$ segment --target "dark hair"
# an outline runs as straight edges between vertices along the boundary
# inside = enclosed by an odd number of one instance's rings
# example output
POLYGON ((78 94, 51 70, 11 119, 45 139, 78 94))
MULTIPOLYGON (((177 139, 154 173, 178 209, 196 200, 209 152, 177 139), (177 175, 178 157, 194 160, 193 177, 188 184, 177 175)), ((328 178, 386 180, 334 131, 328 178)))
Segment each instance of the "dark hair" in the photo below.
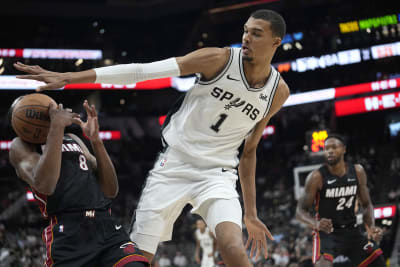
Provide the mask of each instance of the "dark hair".
POLYGON ((12 116, 13 110, 14 112, 14 108, 16 105, 24 96, 22 96, 18 97, 18 98, 14 100, 7 113, 7 120, 6 120, 9 125, 11 125, 12 116))
POLYGON ((271 30, 274 36, 278 36, 279 37, 283 40, 284 37, 286 32, 286 25, 285 21, 281 15, 274 11, 266 9, 261 9, 252 13, 251 16, 252 17, 256 19, 262 19, 266 21, 270 22, 271 28, 271 30))
POLYGON ((345 146, 346 146, 346 138, 343 136, 339 134, 333 133, 329 134, 328 133, 328 137, 325 139, 324 143, 325 142, 329 139, 334 138, 338 140, 345 146))

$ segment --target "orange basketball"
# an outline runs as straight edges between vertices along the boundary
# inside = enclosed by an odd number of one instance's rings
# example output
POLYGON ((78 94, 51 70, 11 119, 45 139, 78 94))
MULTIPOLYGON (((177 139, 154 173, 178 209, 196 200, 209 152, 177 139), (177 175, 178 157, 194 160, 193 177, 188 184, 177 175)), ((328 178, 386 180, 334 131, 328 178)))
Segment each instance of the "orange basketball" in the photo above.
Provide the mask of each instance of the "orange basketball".
POLYGON ((27 142, 37 144, 42 144, 46 142, 47 137, 50 125, 50 120, 48 111, 50 103, 54 103, 56 106, 56 103, 53 99, 46 95, 37 93, 25 95, 17 102, 13 108, 11 122, 13 128, 17 135, 22 139, 27 142))

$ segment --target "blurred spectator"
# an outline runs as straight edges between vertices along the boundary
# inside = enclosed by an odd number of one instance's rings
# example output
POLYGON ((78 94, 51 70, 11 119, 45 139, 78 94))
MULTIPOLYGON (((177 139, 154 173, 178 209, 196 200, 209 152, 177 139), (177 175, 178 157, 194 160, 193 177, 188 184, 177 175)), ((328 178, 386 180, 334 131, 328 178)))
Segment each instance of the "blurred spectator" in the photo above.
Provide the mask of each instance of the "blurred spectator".
POLYGON ((173 260, 173 264, 177 267, 183 267, 187 266, 188 263, 186 258, 182 253, 181 251, 177 250, 173 260))

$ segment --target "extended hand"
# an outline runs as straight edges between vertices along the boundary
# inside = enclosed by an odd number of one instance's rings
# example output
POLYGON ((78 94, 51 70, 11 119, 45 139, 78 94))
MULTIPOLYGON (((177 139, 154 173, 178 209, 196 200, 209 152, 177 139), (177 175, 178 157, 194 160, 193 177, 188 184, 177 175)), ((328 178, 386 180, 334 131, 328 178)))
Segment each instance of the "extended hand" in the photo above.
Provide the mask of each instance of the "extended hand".
POLYGON ((331 234, 329 233, 333 232, 333 227, 332 220, 330 219, 325 218, 321 218, 320 220, 316 222, 316 230, 326 232, 324 233, 331 234))
POLYGON ((79 119, 79 125, 80 125, 83 132, 91 141, 93 141, 97 138, 99 138, 99 127, 97 113, 94 105, 89 106, 89 105, 86 99, 83 104, 84 109, 85 108, 87 115, 87 121, 85 122, 79 119))
POLYGON ((368 239, 371 239, 378 243, 382 240, 383 236, 383 230, 379 227, 374 226, 369 228, 366 224, 367 235, 368 233, 368 239))
POLYGON ((268 256, 267 240, 266 237, 272 240, 274 240, 273 236, 265 225, 265 224, 260 221, 257 217, 249 217, 245 216, 244 221, 246 225, 248 233, 248 239, 245 246, 247 250, 251 244, 250 258, 254 256, 254 251, 256 251, 256 258, 257 260, 261 252, 263 252, 265 258, 269 257, 268 256))
POLYGON ((80 124, 79 114, 75 113, 73 113, 71 109, 64 109, 62 104, 56 105, 52 103, 50 103, 49 110, 49 118, 50 116, 51 125, 55 125, 66 128, 65 127, 70 125, 73 123, 80 124))
POLYGON ((46 83, 46 85, 41 86, 36 89, 36 91, 51 90, 63 88, 67 83, 67 78, 65 73, 52 72, 44 69, 39 66, 34 66, 26 65, 19 62, 13 64, 17 70, 28 73, 30 74, 25 75, 18 75, 17 78, 20 79, 29 79, 39 81, 46 83))

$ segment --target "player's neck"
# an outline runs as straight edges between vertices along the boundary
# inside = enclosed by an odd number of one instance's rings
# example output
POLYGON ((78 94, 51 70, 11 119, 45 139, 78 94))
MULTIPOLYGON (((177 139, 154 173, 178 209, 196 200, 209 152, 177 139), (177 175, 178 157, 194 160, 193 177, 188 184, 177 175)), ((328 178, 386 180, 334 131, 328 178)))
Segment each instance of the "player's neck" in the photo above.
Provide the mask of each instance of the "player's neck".
POLYGON ((341 177, 345 175, 346 173, 346 165, 345 161, 342 160, 337 163, 338 164, 332 165, 327 165, 330 173, 339 177, 341 177))
POLYGON ((261 62, 256 62, 244 61, 243 63, 245 76, 250 86, 256 88, 264 85, 266 82, 270 74, 271 70, 270 60, 264 60, 261 62))

